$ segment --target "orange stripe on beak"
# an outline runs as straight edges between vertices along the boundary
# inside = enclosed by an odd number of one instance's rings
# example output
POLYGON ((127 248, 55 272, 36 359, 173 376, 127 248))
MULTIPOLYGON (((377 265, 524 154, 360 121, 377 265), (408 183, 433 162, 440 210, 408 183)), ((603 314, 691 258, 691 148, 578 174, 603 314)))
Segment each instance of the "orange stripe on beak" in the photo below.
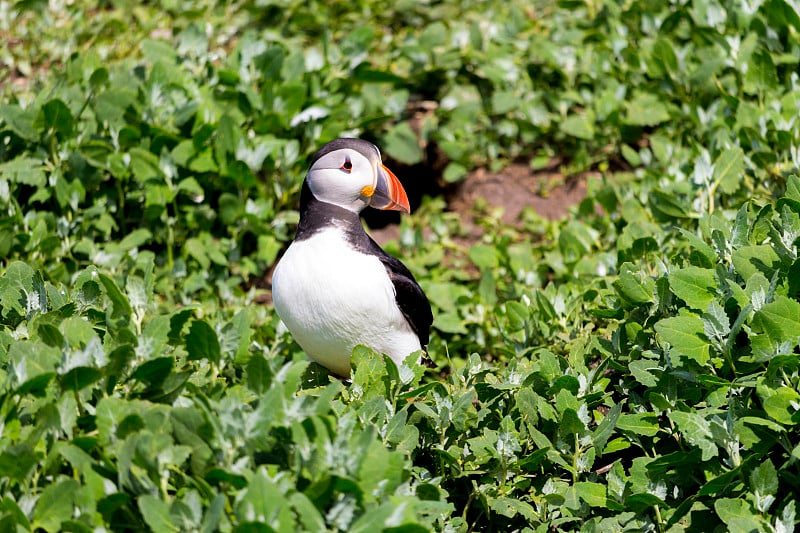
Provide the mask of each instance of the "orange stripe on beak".
POLYGON ((402 185, 396 175, 384 165, 382 163, 377 169, 377 182, 374 193, 371 198, 370 205, 375 208, 385 210, 395 210, 410 213, 410 207, 407 195, 402 185))

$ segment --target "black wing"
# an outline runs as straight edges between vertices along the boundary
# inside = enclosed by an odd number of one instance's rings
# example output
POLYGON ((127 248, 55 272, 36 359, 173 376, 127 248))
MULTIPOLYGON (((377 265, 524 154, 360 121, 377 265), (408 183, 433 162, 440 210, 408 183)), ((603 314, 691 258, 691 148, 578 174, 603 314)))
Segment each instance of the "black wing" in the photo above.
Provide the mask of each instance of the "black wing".
POLYGON ((385 267, 395 289, 396 301, 401 311, 420 340, 421 346, 426 349, 429 342, 430 328, 433 321, 433 317, 429 300, 407 267, 401 262, 384 251, 370 238, 373 250, 385 267))

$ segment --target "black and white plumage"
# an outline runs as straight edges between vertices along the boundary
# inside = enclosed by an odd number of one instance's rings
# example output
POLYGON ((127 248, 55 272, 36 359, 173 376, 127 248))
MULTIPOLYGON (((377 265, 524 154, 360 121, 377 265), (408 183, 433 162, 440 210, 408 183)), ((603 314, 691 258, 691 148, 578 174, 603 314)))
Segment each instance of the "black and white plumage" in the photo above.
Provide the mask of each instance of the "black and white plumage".
POLYGON ((389 356, 399 364, 411 353, 426 348, 433 319, 429 301, 409 270, 398 260, 388 254, 364 231, 359 214, 366 206, 409 212, 407 195, 395 175, 382 164, 380 152, 376 146, 360 139, 342 138, 326 144, 314 156, 302 188, 300 206, 300 220, 295 238, 275 269, 272 282, 273 302, 278 315, 300 345, 310 357, 337 375, 345 377, 350 376, 350 356, 354 345, 363 344, 389 356))

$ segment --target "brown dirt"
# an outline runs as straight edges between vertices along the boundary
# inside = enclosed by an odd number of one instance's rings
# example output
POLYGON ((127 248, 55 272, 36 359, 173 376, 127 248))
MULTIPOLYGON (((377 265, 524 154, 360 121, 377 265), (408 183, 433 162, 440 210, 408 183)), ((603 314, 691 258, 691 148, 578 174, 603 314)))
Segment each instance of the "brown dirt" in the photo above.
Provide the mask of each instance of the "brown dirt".
POLYGON ((448 203, 450 210, 462 214, 469 212, 480 198, 484 200, 490 205, 504 208, 503 222, 514 225, 518 220, 520 214, 525 207, 529 207, 542 217, 555 220, 567 215, 570 207, 576 205, 586 196, 587 188, 586 177, 567 177, 553 170, 535 171, 528 164, 515 163, 497 173, 492 173, 482 169, 475 171, 461 185, 448 203))

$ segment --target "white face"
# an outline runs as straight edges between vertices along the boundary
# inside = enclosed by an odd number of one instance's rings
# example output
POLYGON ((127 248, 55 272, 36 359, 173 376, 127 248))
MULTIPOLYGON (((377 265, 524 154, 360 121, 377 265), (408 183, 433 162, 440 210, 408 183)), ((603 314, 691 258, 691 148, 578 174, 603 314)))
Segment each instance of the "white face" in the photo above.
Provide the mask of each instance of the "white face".
POLYGON ((312 193, 318 200, 345 208, 357 213, 364 209, 369 203, 371 194, 377 183, 376 165, 360 152, 347 148, 342 148, 328 153, 318 159, 309 170, 306 179, 312 193))

